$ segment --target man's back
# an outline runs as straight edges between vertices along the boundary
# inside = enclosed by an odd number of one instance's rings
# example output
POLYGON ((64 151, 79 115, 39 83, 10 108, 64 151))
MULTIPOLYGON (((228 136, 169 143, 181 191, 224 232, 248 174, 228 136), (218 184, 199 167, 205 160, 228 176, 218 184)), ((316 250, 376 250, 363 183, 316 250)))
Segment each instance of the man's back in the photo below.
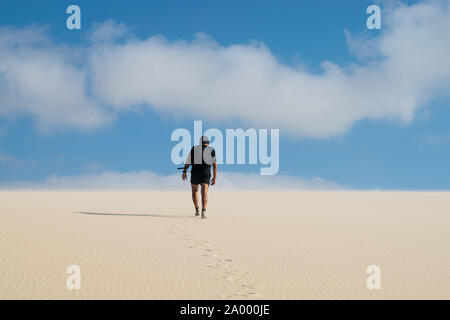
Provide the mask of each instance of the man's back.
POLYGON ((190 153, 191 159, 190 159, 192 166, 191 172, 202 173, 206 175, 211 175, 210 169, 215 160, 215 150, 211 147, 203 145, 193 146, 190 153))

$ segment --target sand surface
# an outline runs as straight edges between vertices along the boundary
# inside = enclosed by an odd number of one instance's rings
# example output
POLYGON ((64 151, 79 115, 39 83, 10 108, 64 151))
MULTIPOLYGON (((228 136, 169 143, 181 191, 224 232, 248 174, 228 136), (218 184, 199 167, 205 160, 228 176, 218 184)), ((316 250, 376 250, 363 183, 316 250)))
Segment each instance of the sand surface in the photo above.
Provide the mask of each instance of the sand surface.
POLYGON ((310 299, 432 299, 450 299, 450 192, 210 192, 209 219, 201 220, 194 217, 188 192, 0 192, 0 299, 310 299), (66 285, 68 265, 79 265, 81 272, 81 290, 68 290, 66 285), (378 265, 381 270, 381 290, 369 290, 366 285, 368 265, 378 265))

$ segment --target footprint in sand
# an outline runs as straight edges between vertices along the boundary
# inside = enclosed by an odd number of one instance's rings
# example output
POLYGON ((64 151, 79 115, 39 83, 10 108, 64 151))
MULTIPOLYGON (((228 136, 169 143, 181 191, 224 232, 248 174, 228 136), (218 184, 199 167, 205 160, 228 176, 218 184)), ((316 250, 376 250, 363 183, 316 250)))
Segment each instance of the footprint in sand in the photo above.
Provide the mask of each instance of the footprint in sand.
POLYGON ((170 233, 180 235, 183 240, 186 244, 187 248, 192 249, 201 248, 200 256, 207 260, 202 265, 215 274, 210 277, 217 281, 221 281, 227 283, 226 287, 232 287, 226 291, 229 291, 220 294, 218 298, 223 299, 256 298, 262 297, 262 294, 258 292, 258 288, 262 287, 261 285, 255 284, 247 280, 249 273, 242 271, 236 266, 231 258, 222 256, 218 250, 212 248, 207 240, 203 240, 196 237, 192 228, 191 228, 193 221, 183 220, 183 221, 175 223, 168 229, 170 233))

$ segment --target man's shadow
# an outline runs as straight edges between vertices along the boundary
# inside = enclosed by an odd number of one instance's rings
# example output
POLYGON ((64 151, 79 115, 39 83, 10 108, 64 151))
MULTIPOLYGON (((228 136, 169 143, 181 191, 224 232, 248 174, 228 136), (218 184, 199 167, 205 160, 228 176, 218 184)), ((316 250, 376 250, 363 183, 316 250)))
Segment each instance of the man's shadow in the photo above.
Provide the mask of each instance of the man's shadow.
POLYGON ((96 212, 91 212, 81 211, 75 213, 89 215, 110 216, 115 216, 136 217, 148 217, 165 218, 186 219, 193 218, 193 215, 175 215, 155 214, 137 214, 129 213, 131 214, 119 213, 114 213, 96 212))

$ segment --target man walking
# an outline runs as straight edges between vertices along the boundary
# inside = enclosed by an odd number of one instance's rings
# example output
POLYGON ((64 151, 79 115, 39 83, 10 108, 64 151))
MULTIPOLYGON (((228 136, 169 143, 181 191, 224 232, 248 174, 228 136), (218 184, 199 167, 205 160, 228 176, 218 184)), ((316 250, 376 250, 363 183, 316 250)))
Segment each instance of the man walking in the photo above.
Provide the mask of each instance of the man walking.
POLYGON ((202 207, 201 218, 206 218, 206 211, 208 199, 208 190, 209 184, 214 185, 216 181, 217 171, 217 164, 215 154, 215 150, 211 147, 209 147, 209 138, 203 135, 200 139, 200 145, 193 147, 190 152, 185 163, 182 175, 183 182, 187 179, 187 170, 190 165, 192 165, 191 174, 191 180, 192 198, 195 209, 195 216, 199 216, 199 198, 198 196, 199 184, 201 187, 202 207), (211 166, 213 166, 213 176, 211 180, 211 166))

